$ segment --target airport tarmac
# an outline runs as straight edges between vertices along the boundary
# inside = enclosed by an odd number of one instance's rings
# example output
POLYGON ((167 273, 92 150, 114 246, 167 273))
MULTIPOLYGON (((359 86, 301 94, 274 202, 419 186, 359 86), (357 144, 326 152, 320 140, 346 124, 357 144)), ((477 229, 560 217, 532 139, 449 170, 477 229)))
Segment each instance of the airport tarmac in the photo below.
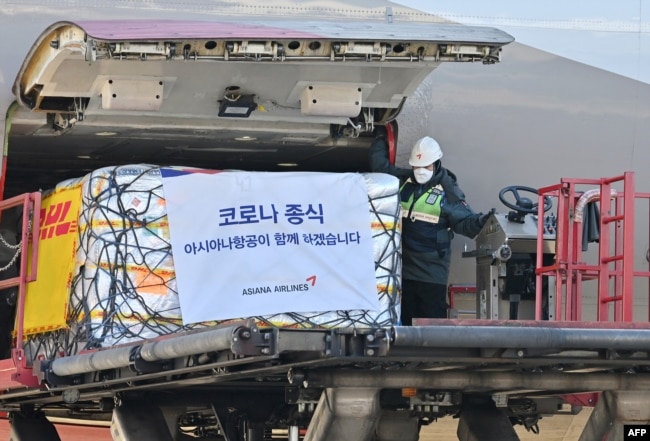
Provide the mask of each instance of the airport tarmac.
MULTIPOLYGON (((577 441, 579 438, 585 424, 591 413, 592 408, 586 408, 577 415, 562 415, 545 418, 539 421, 540 434, 529 432, 522 426, 514 426, 519 436, 521 441, 577 441)), ((86 441, 91 439, 95 441, 111 441, 110 430, 106 427, 74 426, 60 423, 57 427, 61 441, 86 441)), ((420 441, 459 441, 456 434, 458 419, 446 417, 423 428, 421 434, 420 441)), ((0 440, 8 440, 10 435, 9 423, 3 418, 0 422, 0 440)))
MULTIPOLYGON (((62 441, 86 441, 90 440, 95 441, 112 441, 109 427, 102 427, 83 425, 56 424, 58 434, 61 440, 62 441)), ((10 435, 10 423, 5 419, 0 419, 0 440, 11 440, 10 435)))
MULTIPOLYGON (((557 415, 550 417, 542 418, 539 422, 539 434, 527 431, 521 424, 514 427, 521 441, 578 441, 593 408, 584 408, 581 412, 576 415, 557 415)), ((421 432, 420 441, 459 441, 456 432, 459 420, 447 417, 435 422, 430 425, 423 428, 421 432)))

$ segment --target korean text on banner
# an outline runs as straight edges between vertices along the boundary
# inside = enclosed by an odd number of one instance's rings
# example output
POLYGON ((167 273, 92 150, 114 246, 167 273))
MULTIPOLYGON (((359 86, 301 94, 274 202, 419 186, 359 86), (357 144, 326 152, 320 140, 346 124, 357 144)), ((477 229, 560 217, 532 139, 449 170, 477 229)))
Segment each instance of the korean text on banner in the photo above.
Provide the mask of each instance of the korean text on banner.
POLYGON ((347 310, 378 310, 378 305, 367 191, 363 176, 352 173, 307 173, 225 172, 214 174, 180 173, 162 168, 163 181, 182 317, 184 324, 288 312, 347 310))
POLYGON ((38 270, 37 280, 26 285, 26 292, 24 334, 29 335, 64 328, 66 324, 66 315, 77 243, 77 222, 81 200, 81 185, 77 183, 61 187, 42 198, 39 235, 38 270))

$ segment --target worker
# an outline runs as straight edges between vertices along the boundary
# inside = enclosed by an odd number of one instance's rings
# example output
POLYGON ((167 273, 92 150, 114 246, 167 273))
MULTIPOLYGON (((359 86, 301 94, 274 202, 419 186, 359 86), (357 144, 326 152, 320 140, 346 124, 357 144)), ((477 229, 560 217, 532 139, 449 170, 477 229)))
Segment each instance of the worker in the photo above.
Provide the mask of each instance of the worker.
POLYGON ((465 199, 465 195, 458 185, 455 174, 442 166, 441 160, 443 153, 438 143, 433 138, 426 136, 417 141, 411 151, 409 161, 410 169, 396 167, 388 160, 388 144, 383 129, 376 137, 370 149, 370 165, 373 172, 388 173, 400 178, 400 188, 402 227, 402 276, 401 325, 410 326, 413 318, 447 318, 447 287, 451 255, 451 242, 455 232, 472 239, 479 233, 494 209, 486 214, 474 212, 465 199))

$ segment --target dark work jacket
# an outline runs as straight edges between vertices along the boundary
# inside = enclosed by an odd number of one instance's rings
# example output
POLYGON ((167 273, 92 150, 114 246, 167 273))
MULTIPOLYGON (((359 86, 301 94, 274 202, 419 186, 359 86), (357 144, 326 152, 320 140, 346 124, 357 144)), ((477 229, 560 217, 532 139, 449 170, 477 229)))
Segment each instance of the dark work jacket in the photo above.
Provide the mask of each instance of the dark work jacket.
POLYGON ((388 162, 386 141, 382 138, 376 138, 370 149, 370 164, 373 172, 389 173, 400 178, 402 185, 400 193, 402 201, 407 201, 414 192, 416 197, 427 194, 430 189, 440 184, 443 190, 440 218, 438 224, 402 217, 402 279, 413 280, 447 285, 451 255, 451 241, 456 233, 473 239, 480 231, 482 226, 479 220, 481 213, 475 213, 465 200, 465 195, 458 185, 456 177, 450 170, 440 167, 428 183, 420 184, 416 182, 411 170, 393 166, 388 162))

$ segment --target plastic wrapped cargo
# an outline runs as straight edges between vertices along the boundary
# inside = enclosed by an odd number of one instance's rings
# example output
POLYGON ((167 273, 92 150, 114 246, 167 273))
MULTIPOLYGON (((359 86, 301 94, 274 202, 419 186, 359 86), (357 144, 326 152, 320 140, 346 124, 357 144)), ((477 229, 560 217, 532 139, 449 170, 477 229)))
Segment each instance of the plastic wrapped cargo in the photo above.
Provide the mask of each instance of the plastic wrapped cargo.
MULTIPOLYGON (((82 200, 78 223, 79 238, 70 297, 68 322, 70 339, 76 343, 63 350, 68 354, 83 349, 109 346, 154 338, 179 331, 208 326, 218 322, 183 324, 178 292, 162 178, 158 166, 138 164, 103 168, 82 177, 82 200)), ((310 313, 287 312, 279 314, 253 317, 259 325, 303 328, 322 327, 384 327, 393 325, 399 316, 400 230, 398 179, 385 174, 369 173, 363 175, 367 191, 379 310, 322 311, 310 313)), ((232 317, 233 321, 251 317, 232 317)))
POLYGON ((85 339, 85 347, 111 346, 115 344, 156 337, 178 331, 182 324, 165 205, 159 167, 145 165, 130 165, 96 170, 83 178, 81 210, 79 216, 79 242, 71 298, 71 320, 79 336, 85 339))

